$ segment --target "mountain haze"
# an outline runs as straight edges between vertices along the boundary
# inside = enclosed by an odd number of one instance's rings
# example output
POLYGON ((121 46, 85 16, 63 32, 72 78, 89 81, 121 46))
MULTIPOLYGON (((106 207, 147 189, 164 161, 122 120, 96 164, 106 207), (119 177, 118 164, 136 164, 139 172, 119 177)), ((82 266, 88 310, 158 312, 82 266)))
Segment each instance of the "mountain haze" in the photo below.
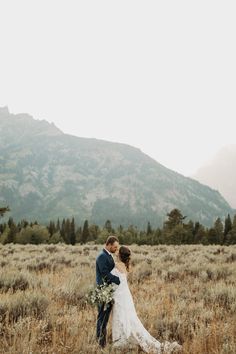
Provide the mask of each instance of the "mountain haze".
POLYGON ((0 108, 0 204, 6 204, 10 206, 12 216, 17 219, 37 220, 43 222, 54 219, 74 216, 78 223, 87 219, 91 222, 103 225, 108 218, 114 226, 121 224, 125 226, 132 224, 144 228, 149 220, 153 226, 161 226, 168 212, 174 208, 179 208, 183 214, 194 220, 199 221, 206 225, 211 225, 218 216, 223 217, 233 212, 229 205, 218 192, 192 179, 183 176, 163 166, 136 148, 123 144, 94 139, 76 137, 62 133, 54 124, 50 124, 46 121, 35 120, 27 114, 10 114, 8 108, 0 108))
POLYGON ((236 145, 230 145, 222 148, 209 163, 199 169, 193 177, 200 182, 218 190, 224 197, 233 208, 236 208, 236 145))

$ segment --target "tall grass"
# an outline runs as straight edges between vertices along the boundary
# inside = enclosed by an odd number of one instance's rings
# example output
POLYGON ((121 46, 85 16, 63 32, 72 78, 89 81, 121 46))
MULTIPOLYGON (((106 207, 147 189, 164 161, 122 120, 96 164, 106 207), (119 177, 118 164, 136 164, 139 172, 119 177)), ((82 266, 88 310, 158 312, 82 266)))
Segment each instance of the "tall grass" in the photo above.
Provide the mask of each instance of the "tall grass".
MULTIPOLYGON (((50 354, 69 353, 101 353, 95 339, 96 309, 85 304, 85 295, 95 281, 95 259, 100 248, 94 245, 79 246, 53 245, 11 245, 0 246, 0 353, 13 354, 31 354, 46 353, 50 354)), ((140 246, 132 245, 132 265, 129 277, 129 282, 138 314, 145 327, 159 340, 176 340, 183 344, 183 354, 236 354, 236 246, 225 247, 219 246, 140 246)), ((121 351, 113 349, 111 341, 111 320, 108 326, 108 344, 103 353, 141 353, 141 349, 134 347, 121 351)))

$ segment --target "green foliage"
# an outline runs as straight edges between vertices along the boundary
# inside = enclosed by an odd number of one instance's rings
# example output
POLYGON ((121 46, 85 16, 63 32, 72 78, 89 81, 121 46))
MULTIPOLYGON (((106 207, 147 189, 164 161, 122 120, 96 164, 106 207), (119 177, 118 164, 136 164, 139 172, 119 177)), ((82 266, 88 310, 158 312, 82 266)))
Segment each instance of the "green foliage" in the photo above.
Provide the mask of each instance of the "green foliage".
POLYGON ((4 244, 8 243, 8 237, 10 230, 9 226, 7 225, 6 225, 3 232, 0 234, 0 243, 4 245, 4 244))
POLYGON ((81 243, 87 243, 85 242, 89 241, 89 237, 90 235, 89 233, 88 220, 85 220, 82 233, 81 239, 81 243))
POLYGON ((196 222, 194 227, 193 234, 193 243, 197 244, 199 243, 206 244, 207 242, 207 236, 205 228, 198 222, 196 222))
POLYGON ((10 217, 7 223, 0 224, 0 243, 4 244, 9 243, 20 243, 25 244, 30 243, 34 244, 45 243, 50 243, 55 244, 61 242, 69 244, 93 242, 100 244, 104 244, 109 235, 114 234, 119 238, 120 244, 156 245, 161 244, 173 244, 177 245, 184 244, 198 244, 200 243, 204 245, 215 244, 227 245, 236 244, 236 214, 232 223, 229 214, 223 224, 220 218, 216 219, 213 226, 209 229, 206 228, 198 222, 193 223, 191 220, 186 223, 182 222, 185 218, 179 209, 174 209, 167 214, 168 218, 164 223, 162 228, 153 228, 149 222, 145 230, 141 230, 136 226, 130 225, 126 228, 121 225, 116 229, 112 227, 111 221, 109 219, 105 222, 104 227, 100 229, 98 225, 94 224, 89 225, 88 220, 85 220, 83 226, 76 226, 74 218, 70 219, 63 219, 61 223, 58 218, 56 225, 53 220, 46 226, 39 225, 36 220, 33 224, 23 220, 16 225, 13 219, 10 217))
MULTIPOLYGON (((114 229, 121 224, 126 228, 131 224, 136 225, 140 229, 145 229, 149 220, 152 228, 161 227, 166 214, 173 206, 194 220, 198 220, 209 228, 217 216, 221 217, 234 212, 218 192, 191 179, 180 175, 164 167, 134 147, 123 144, 112 143, 99 140, 74 137, 63 133, 53 125, 35 120, 26 115, 21 115, 21 120, 7 111, 3 120, 0 112, 0 130, 5 131, 1 136, 1 164, 0 168, 1 176, 1 199, 6 200, 12 207, 12 215, 16 221, 26 217, 30 220, 37 220, 41 223, 47 223, 51 220, 67 218, 74 216, 76 222, 82 224, 86 218, 91 223, 104 227, 105 220, 110 220, 114 229)), ((56 224, 56 231, 60 230, 65 243, 72 244, 79 239, 80 235, 66 230, 61 230, 61 225, 56 224)), ((51 237, 55 232, 55 225, 49 225, 49 230, 51 237)), ((0 215, 6 212, 6 207, 1 206, 0 215)))
POLYGON ((94 224, 90 224, 92 225, 89 225, 89 241, 96 241, 100 233, 100 229, 98 225, 94 224))
POLYGON ((174 229, 177 225, 181 225, 186 217, 187 216, 183 216, 180 210, 175 208, 171 212, 167 214, 168 218, 168 220, 164 223, 164 227, 165 229, 170 230, 174 229))
POLYGON ((215 235, 216 237, 215 243, 219 244, 223 244, 224 238, 224 229, 223 224, 220 218, 217 218, 217 219, 214 224, 215 235))
POLYGON ((60 231, 58 231, 54 233, 50 238, 48 243, 50 243, 54 244, 63 242, 63 239, 60 233, 60 231))
POLYGON ((75 221, 73 217, 70 225, 70 237, 69 235, 70 244, 75 245, 76 241, 75 225, 75 221))
POLYGON ((182 224, 178 224, 174 227, 173 227, 169 230, 164 231, 164 233, 167 245, 168 244, 178 244, 187 243, 183 241, 186 241, 187 237, 187 232, 184 228, 182 224))
POLYGON ((102 244, 104 244, 109 235, 109 231, 108 233, 107 229, 103 229, 103 231, 102 229, 97 239, 97 243, 102 244))
POLYGON ((150 222, 148 222, 147 229, 147 235, 148 235, 152 234, 152 230, 150 222))
POLYGON ((24 229, 23 229, 16 235, 15 240, 16 243, 27 244, 35 244, 48 243, 49 239, 50 239, 50 235, 47 228, 43 226, 38 225, 34 225, 31 227, 32 226, 28 226, 24 229))
POLYGON ((109 232, 107 233, 113 233, 114 232, 114 228, 113 230, 111 222, 112 221, 108 220, 105 222, 104 228, 109 232))
POLYGON ((232 223, 230 215, 228 214, 227 218, 225 218, 224 233, 224 238, 223 242, 225 242, 227 238, 227 236, 232 229, 232 223))
POLYGON ((230 245, 232 244, 236 244, 236 216, 235 214, 233 221, 231 230, 229 231, 226 237, 226 244, 230 245))

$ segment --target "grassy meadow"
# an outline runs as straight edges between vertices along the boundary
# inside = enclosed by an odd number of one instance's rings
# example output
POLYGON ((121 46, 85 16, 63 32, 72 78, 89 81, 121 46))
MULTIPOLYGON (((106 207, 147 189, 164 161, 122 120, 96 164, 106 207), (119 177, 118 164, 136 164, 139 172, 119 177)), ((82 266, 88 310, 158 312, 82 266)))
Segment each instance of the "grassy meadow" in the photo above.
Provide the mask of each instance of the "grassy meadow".
MULTIPOLYGON (((36 354, 41 353, 56 354, 101 353, 95 339, 96 309, 85 303, 85 296, 95 281, 95 257, 102 247, 97 245, 69 246, 60 244, 56 245, 9 245, 0 245, 0 353, 36 354)), ((236 246, 207 246, 197 245, 175 246, 142 246, 132 245, 132 267, 129 277, 129 283, 139 317, 150 333, 159 340, 176 340, 183 344, 183 354, 236 354, 236 246)), ((108 344, 103 353, 143 353, 139 348, 123 351, 113 350, 111 343, 111 320, 108 329, 108 344)))

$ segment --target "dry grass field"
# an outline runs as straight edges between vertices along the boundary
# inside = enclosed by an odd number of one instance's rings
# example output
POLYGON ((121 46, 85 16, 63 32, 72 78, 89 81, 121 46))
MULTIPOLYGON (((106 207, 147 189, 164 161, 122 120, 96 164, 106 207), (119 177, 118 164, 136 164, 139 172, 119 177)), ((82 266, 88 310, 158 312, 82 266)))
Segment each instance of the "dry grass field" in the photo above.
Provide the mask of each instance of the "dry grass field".
MULTIPOLYGON (((0 245, 0 353, 36 354, 41 353, 55 354, 100 353, 95 340, 96 309, 84 303, 85 295, 94 283, 95 275, 95 257, 102 246, 92 245, 77 246, 55 245, 10 245, 0 245)), ((236 354, 236 246, 204 246, 200 245, 184 246, 138 246, 134 245, 130 247, 132 251, 132 269, 129 275, 129 282, 138 314, 145 327, 159 340, 176 340, 183 344, 183 354, 236 354)), ((108 331, 108 345, 102 353, 122 353, 111 348, 111 328, 109 324, 108 331)), ((142 353, 138 347, 121 352, 124 353, 142 353)))

